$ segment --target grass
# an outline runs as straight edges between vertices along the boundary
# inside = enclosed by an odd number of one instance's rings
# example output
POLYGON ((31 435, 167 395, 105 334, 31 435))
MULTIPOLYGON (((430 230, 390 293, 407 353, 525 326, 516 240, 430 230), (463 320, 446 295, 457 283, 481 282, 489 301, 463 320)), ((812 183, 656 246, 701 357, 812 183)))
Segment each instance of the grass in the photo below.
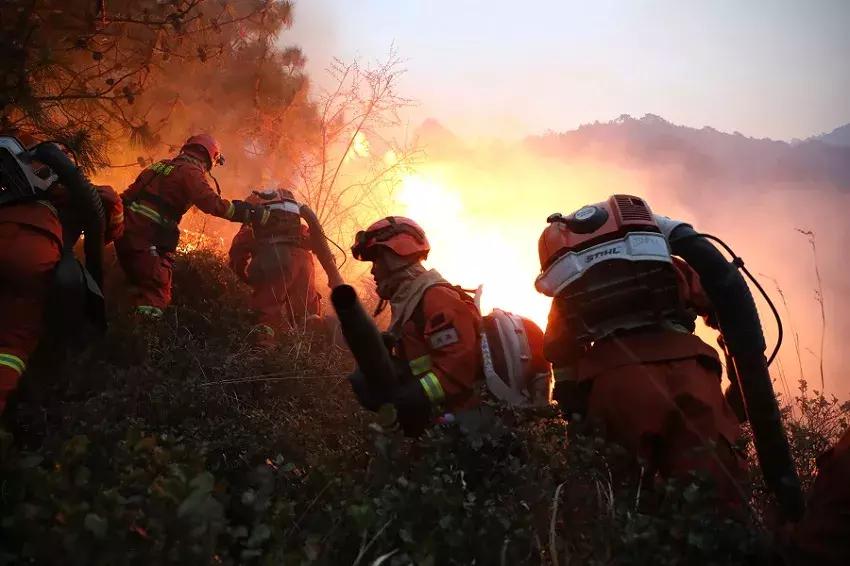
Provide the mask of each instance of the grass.
MULTIPOLYGON (((175 305, 160 323, 138 323, 117 306, 108 336, 82 354, 60 362, 45 353, 35 359, 0 433, 0 564, 471 564, 746 564, 764 555, 770 534, 755 521, 715 516, 711 491, 698 476, 678 485, 633 480, 618 473, 622 453, 598 439, 575 435, 555 411, 503 414, 514 424, 484 436, 462 437, 452 428, 438 428, 416 444, 383 433, 357 405, 343 378, 354 364, 342 352, 307 334, 285 336, 276 350, 261 354, 250 347, 247 294, 214 252, 199 249, 180 255, 175 274, 175 305)), ((785 399, 790 438, 805 483, 812 481, 814 457, 848 425, 849 404, 811 392, 803 382, 799 397, 785 399)), ((753 507, 760 510, 769 507, 754 475, 753 507)))

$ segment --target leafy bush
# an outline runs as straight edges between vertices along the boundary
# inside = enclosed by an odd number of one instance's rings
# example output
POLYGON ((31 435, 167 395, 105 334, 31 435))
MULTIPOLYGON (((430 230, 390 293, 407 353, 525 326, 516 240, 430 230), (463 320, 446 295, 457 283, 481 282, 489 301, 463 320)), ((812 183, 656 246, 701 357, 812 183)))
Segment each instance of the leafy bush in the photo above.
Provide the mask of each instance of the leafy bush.
MULTIPOLYGON (((33 363, 0 438, 0 563, 75 564, 554 564, 749 564, 763 554, 763 531, 744 515, 733 520, 716 515, 711 489, 698 476, 680 484, 637 481, 622 473, 622 455, 617 448, 573 430, 553 411, 530 413, 495 409, 497 424, 486 434, 461 432, 457 426, 442 425, 416 443, 382 432, 356 404, 343 378, 354 364, 337 349, 306 333, 285 336, 276 350, 262 354, 251 347, 247 294, 213 251, 195 251, 179 257, 175 274, 175 303, 161 322, 139 321, 118 308, 107 338, 59 366, 45 356, 33 363)), ((809 393, 803 384, 800 395, 786 411, 791 440, 807 482, 813 456, 831 442, 847 421, 848 405, 809 393)))

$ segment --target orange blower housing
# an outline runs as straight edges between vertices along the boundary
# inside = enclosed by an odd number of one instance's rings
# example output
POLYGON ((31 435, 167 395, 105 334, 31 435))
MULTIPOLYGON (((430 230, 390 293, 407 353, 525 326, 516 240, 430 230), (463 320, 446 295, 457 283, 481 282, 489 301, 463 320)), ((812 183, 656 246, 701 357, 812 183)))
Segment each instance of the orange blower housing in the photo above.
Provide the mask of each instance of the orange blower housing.
POLYGON ((580 340, 594 341, 619 331, 666 323, 672 320, 693 320, 693 316, 688 317, 680 292, 669 244, 650 208, 642 198, 628 195, 613 195, 606 201, 586 206, 567 216, 557 213, 548 218, 549 225, 540 236, 539 251, 542 271, 535 282, 538 291, 555 299, 563 317, 575 329, 580 340))

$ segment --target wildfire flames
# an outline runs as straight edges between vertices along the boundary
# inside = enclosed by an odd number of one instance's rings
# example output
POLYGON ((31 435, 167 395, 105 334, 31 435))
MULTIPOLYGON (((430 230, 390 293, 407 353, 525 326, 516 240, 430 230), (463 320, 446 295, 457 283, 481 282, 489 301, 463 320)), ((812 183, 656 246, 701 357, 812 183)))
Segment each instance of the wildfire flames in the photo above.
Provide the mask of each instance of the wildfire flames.
MULTIPOLYGON (((623 192, 645 196, 656 212, 693 221, 702 230, 723 236, 746 260, 752 271, 758 274, 776 302, 780 299, 777 288, 783 288, 781 309, 786 327, 786 341, 773 372, 782 380, 781 391, 790 392, 796 375, 812 375, 817 369, 818 310, 812 306, 811 254, 807 241, 789 226, 814 226, 840 208, 833 205, 845 196, 811 200, 804 214, 792 206, 793 199, 774 192, 770 198, 760 197, 759 222, 751 217, 748 226, 761 226, 757 238, 733 216, 690 207, 669 186, 661 172, 643 173, 585 160, 567 162, 544 159, 518 147, 501 148, 482 145, 447 149, 443 143, 440 152, 401 170, 398 177, 385 183, 394 188, 385 194, 383 186, 353 206, 350 221, 331 232, 343 248, 348 248, 355 232, 386 214, 410 216, 425 229, 432 247, 428 264, 441 272, 449 281, 471 290, 483 285, 481 305, 484 314, 497 307, 530 318, 545 329, 551 300, 537 292, 533 282, 540 269, 536 245, 548 215, 554 212, 568 213, 586 204, 604 200, 612 193, 623 192), (769 251, 768 241, 795 252, 804 264, 802 270, 769 251), (776 223, 776 219, 793 218, 793 222, 776 223)), ((181 252, 209 246, 225 251, 238 226, 190 210, 182 224, 181 252)), ((392 149, 379 148, 361 132, 353 138, 344 158, 346 168, 355 169, 373 161, 391 169, 399 158, 392 149)), ((776 339, 776 326, 764 302, 757 296, 767 340, 771 348, 776 339)), ((121 169, 97 180, 114 184, 121 191, 137 172, 121 169)), ((347 279, 355 283, 362 277, 369 279, 367 265, 349 261, 343 271, 347 279)), ((222 185, 226 197, 241 198, 255 187, 229 180, 222 185)), ((738 210, 750 209, 746 194, 760 195, 757 188, 740 190, 738 210)), ((709 344, 715 344, 716 332, 698 324, 697 334, 709 344)), ((836 238, 821 236, 825 254, 833 253, 836 238)), ((827 355, 839 358, 843 355, 828 335, 827 355)))

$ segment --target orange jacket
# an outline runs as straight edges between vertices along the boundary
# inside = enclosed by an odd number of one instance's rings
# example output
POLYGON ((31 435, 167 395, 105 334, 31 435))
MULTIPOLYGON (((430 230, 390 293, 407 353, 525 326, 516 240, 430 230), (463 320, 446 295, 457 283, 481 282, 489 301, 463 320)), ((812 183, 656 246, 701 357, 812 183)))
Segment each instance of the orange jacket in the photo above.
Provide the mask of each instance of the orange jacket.
POLYGON ((412 374, 420 383, 428 398, 435 407, 441 406, 451 413, 473 407, 478 403, 477 385, 483 381, 483 370, 480 346, 480 333, 481 317, 474 304, 459 295, 459 291, 444 285, 436 285, 427 289, 414 314, 401 328, 394 354, 408 362, 412 374))
POLYGON ((52 237, 62 246, 63 240, 63 232, 56 207, 47 200, 39 200, 39 201, 16 204, 0 207, 0 223, 11 223, 28 226, 42 232, 47 236, 52 237))
MULTIPOLYGON (((613 341, 604 339, 590 345, 577 343, 574 332, 561 317, 557 306, 553 303, 544 340, 544 352, 553 365, 557 381, 583 381, 620 366, 643 362, 653 362, 703 356, 717 358, 716 351, 693 334, 670 330, 647 333, 635 332, 618 339, 616 345, 613 341)), ((674 256, 673 261, 676 270, 682 302, 697 315, 708 317, 712 314, 711 304, 700 283, 698 274, 682 259, 674 256)))
POLYGON ((158 226, 165 224, 177 225, 185 213, 193 206, 208 214, 231 220, 235 212, 234 206, 229 200, 221 198, 215 189, 209 183, 204 164, 190 153, 184 153, 173 159, 160 161, 145 169, 121 196, 128 210, 133 213, 127 216, 126 236, 144 248, 157 240, 158 226))
MULTIPOLYGON (((60 217, 72 216, 67 194, 63 187, 58 186, 49 193, 48 199, 0 207, 0 223, 9 222, 29 226, 53 237, 62 245, 64 241, 63 228, 60 217)), ((122 202, 113 188, 108 185, 94 185, 102 200, 105 216, 105 226, 104 243, 107 244, 122 236, 124 228, 123 207, 122 202)))

